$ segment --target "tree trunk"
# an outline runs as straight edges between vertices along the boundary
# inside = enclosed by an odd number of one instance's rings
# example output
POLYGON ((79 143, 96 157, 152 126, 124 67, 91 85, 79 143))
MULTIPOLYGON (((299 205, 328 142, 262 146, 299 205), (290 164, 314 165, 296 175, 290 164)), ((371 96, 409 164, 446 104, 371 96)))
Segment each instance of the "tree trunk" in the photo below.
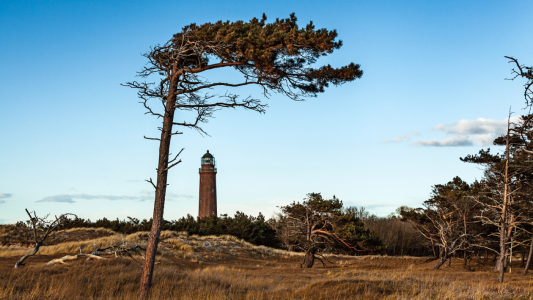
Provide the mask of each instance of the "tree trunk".
POLYGON ((503 201, 501 216, 500 220, 501 224, 500 233, 500 257, 498 263, 499 267, 499 271, 498 282, 503 282, 504 278, 505 270, 505 266, 504 262, 506 255, 506 251, 507 233, 506 229, 507 221, 507 215, 508 193, 508 186, 509 178, 508 174, 509 156, 509 143, 510 121, 510 117, 509 117, 507 133, 506 138, 506 152, 505 173, 505 177, 503 201))
POLYGON ((452 258, 451 255, 448 261, 448 267, 451 267, 452 258))
POLYGON ((532 238, 532 242, 531 240, 530 247, 527 262, 525 267, 523 272, 525 276, 526 275, 530 266, 533 254, 533 236, 532 238))
POLYGON ((314 265, 315 255, 314 257, 315 251, 315 250, 313 247, 306 252, 304 257, 304 261, 301 265, 302 268, 310 268, 314 265))
POLYGON ((165 200, 167 183, 169 152, 174 114, 174 108, 176 97, 173 93, 175 89, 175 84, 171 83, 169 90, 173 96, 169 95, 166 105, 160 142, 158 167, 157 170, 157 179, 155 199, 152 226, 150 231, 146 253, 141 278, 139 300, 148 300, 157 249, 162 225, 165 200))
POLYGON ((35 245, 34 249, 29 252, 27 252, 24 256, 19 259, 15 265, 15 268, 19 268, 28 257, 35 255, 38 251, 40 247, 44 241, 44 238, 43 240, 39 242, 35 245))
POLYGON ((465 250, 463 253, 464 259, 463 265, 466 269, 467 266, 468 257, 467 259, 467 253, 465 250))
POLYGON ((441 259, 438 264, 433 267, 432 270, 438 269, 454 254, 449 254, 445 256, 441 258, 441 259))
POLYGON ((500 256, 499 258, 496 266, 498 271, 499 271, 498 282, 503 282, 504 278, 506 262, 506 238, 505 240, 506 235, 502 234, 500 237, 500 256))

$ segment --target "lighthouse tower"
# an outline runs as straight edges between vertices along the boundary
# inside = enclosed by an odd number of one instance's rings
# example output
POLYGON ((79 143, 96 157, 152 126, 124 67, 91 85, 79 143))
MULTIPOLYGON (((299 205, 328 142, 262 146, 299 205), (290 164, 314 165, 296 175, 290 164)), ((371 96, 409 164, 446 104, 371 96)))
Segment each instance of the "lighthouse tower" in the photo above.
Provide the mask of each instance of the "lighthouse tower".
POLYGON ((217 209, 216 176, 217 171, 215 163, 215 159, 212 154, 211 155, 207 149, 207 153, 202 156, 201 161, 201 167, 199 170, 200 178, 199 201, 199 217, 205 217, 213 215, 217 216, 217 209))

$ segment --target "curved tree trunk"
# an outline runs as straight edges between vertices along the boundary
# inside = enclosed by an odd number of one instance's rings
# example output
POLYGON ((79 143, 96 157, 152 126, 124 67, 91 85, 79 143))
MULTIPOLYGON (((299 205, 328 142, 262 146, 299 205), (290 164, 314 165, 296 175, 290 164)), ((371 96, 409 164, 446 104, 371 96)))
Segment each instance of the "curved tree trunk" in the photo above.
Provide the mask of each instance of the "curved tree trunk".
POLYGON ((35 245, 34 249, 28 252, 22 257, 19 260, 15 265, 15 269, 16 268, 20 267, 27 258, 36 254, 38 251, 44 240, 39 242, 35 245))
POLYGON ((304 258, 304 262, 300 265, 302 268, 310 268, 314 265, 315 255, 315 251, 317 251, 313 248, 310 248, 305 254, 304 258))
POLYGON ((451 259, 451 256, 454 254, 452 253, 448 254, 447 255, 442 257, 438 264, 433 267, 432 270, 438 269, 449 259, 451 259))

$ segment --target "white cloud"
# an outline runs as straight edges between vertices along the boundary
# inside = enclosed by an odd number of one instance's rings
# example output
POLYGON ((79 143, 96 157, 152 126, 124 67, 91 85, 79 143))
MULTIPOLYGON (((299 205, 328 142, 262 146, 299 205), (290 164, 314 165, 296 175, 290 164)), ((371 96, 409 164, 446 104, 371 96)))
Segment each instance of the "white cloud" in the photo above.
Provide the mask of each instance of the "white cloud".
POLYGON ((194 198, 194 196, 186 194, 176 194, 172 192, 167 192, 166 196, 172 198, 185 198, 189 199, 194 198))
POLYGON ((450 147, 465 146, 471 146, 475 145, 482 146, 488 146, 492 145, 494 140, 497 136, 493 134, 481 134, 477 135, 468 136, 464 135, 455 135, 451 137, 443 139, 418 140, 412 143, 415 145, 422 146, 450 147))
POLYGON ((2 199, 8 198, 12 196, 12 194, 6 193, 0 193, 0 199, 0 204, 6 203, 6 201, 5 200, 1 200, 2 199))
MULTIPOLYGON (((77 202, 74 200, 92 200, 97 199, 113 201, 124 200, 145 201, 154 199, 154 193, 147 190, 142 190, 138 196, 131 196, 101 195, 79 194, 65 194, 49 196, 35 202, 54 202, 73 203, 77 202)), ((167 192, 166 198, 173 200, 179 198, 193 198, 192 195, 179 194, 175 194, 171 192, 167 192)))
POLYGON ((12 196, 12 194, 6 193, 0 193, 0 199, 4 198, 8 198, 12 196))
POLYGON ((420 135, 420 132, 416 131, 412 131, 414 132, 404 132, 401 136, 394 139, 386 140, 382 142, 387 143, 397 143, 406 142, 410 140, 411 138, 411 136, 416 135, 414 136, 420 135))
MULTIPOLYGON (((463 119, 457 122, 446 124, 439 124, 433 127, 435 130, 449 134, 469 135, 474 134, 490 134, 488 133, 499 135, 506 134, 508 119, 500 120, 487 119, 481 118, 476 119, 478 120, 471 120, 463 119)), ((511 117, 511 122, 516 122, 520 118, 517 116, 515 117, 511 117)))
MULTIPOLYGON (((473 145, 482 146, 488 146, 492 145, 495 138, 506 133, 508 119, 499 120, 479 118, 475 120, 463 119, 457 122, 446 124, 439 124, 433 127, 434 130, 444 133, 451 136, 443 139, 438 139, 418 140, 413 142, 414 145, 423 146, 446 147, 473 146, 473 145)), ((516 116, 517 117, 511 117, 511 122, 518 122, 520 117, 516 116)))
POLYGON ((70 203, 74 203, 75 201, 71 198, 74 198, 70 195, 57 195, 55 196, 51 196, 47 197, 35 202, 57 202, 70 203))
POLYGON ((471 140, 473 140, 474 144, 482 146, 488 146, 493 145, 493 142, 499 134, 498 135, 489 133, 487 134, 483 134, 473 135, 475 136, 471 137, 471 140))
POLYGON ((459 146, 469 146, 474 145, 468 136, 454 136, 449 138, 444 139, 418 140, 414 142, 415 145, 422 146, 434 146, 438 147, 459 146))

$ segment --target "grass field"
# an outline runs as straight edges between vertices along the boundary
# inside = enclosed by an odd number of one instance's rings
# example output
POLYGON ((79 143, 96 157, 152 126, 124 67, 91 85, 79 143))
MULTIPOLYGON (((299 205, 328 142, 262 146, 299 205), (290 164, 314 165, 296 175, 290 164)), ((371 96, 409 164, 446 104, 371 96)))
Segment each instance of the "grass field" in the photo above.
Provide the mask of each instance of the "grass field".
MULTIPOLYGON (((166 232, 157 261, 151 299, 529 299, 533 298, 533 275, 522 276, 518 267, 511 273, 506 274, 506 281, 503 285, 496 282, 496 274, 490 271, 493 267, 472 261, 469 270, 464 269, 461 261, 455 260, 450 268, 444 267, 436 271, 428 270, 436 263, 425 258, 366 256, 362 257, 328 256, 329 263, 327 268, 318 263, 311 269, 302 269, 298 266, 302 261, 301 254, 253 246, 232 237, 187 237, 174 232, 166 232)), ((89 260, 81 259, 58 265, 44 266, 46 262, 66 254, 74 254, 81 244, 88 252, 96 244, 126 240, 130 243, 143 243, 145 237, 142 232, 127 237, 107 232, 105 236, 83 241, 68 241, 43 248, 42 254, 29 258, 25 267, 15 270, 13 267, 20 254, 28 250, 11 247, 0 247, 0 299, 136 299, 141 269, 142 257, 89 260)), ((79 232, 73 231, 72 235, 79 236, 79 232)))

